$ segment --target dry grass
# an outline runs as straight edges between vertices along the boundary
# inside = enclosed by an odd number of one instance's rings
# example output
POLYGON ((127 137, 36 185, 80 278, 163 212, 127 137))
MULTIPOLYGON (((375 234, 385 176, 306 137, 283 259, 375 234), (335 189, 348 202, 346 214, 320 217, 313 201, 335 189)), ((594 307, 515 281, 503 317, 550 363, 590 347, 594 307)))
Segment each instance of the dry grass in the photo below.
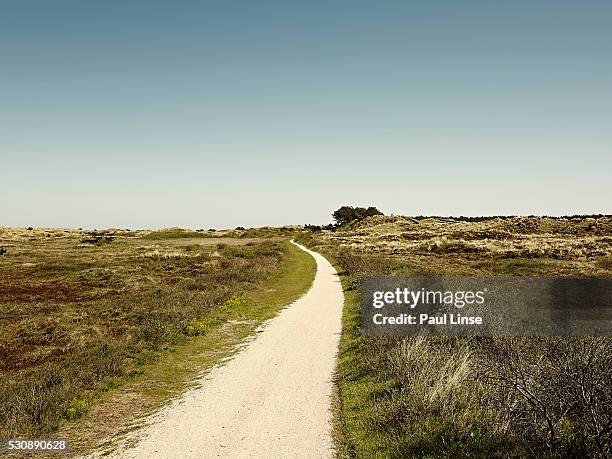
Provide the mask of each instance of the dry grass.
POLYGON ((142 239, 141 235, 123 231, 106 232, 111 240, 82 242, 90 233, 67 230, 22 230, 1 228, 0 244, 7 251, 0 259, 0 417, 0 437, 39 436, 52 432, 64 421, 78 418, 89 410, 91 400, 118 383, 139 375, 141 366, 155 361, 164 352, 206 329, 209 320, 221 320, 213 312, 275 276, 285 255, 285 244, 261 239, 247 246, 247 239, 217 247, 217 240, 207 239, 190 240, 184 244, 142 239))
POLYGON ((447 219, 413 219, 406 217, 373 217, 336 231, 322 231, 302 236, 302 242, 327 254, 340 268, 346 299, 337 381, 339 394, 339 456, 345 457, 608 457, 612 452, 612 396, 610 390, 612 375, 612 339, 608 338, 406 338, 367 338, 359 330, 359 285, 365 275, 612 275, 612 219, 608 217, 583 219, 509 218, 470 222, 447 219))
POLYGON ((369 218, 336 232, 325 231, 318 235, 318 240, 327 240, 337 246, 364 253, 378 253, 406 257, 419 257, 444 254, 472 254, 472 258, 530 258, 560 260, 581 263, 608 256, 612 251, 612 218, 558 219, 527 217, 499 218, 478 222, 470 222, 431 218, 416 220, 405 217, 381 217, 369 218))

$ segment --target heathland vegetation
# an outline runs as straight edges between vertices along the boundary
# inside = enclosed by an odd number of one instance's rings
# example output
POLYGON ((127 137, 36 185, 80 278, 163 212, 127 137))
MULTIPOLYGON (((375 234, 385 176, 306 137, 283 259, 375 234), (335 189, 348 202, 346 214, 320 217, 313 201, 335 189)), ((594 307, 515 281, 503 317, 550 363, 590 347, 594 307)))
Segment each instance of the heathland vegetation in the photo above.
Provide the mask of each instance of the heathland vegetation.
POLYGON ((186 388, 194 375, 224 358, 266 318, 308 289, 314 273, 314 261, 287 241, 291 236, 329 258, 339 269, 346 299, 336 381, 338 392, 336 434, 339 457, 608 457, 612 452, 612 338, 368 338, 360 333, 359 291, 363 277, 373 275, 612 276, 612 218, 608 216, 458 218, 383 216, 376 208, 343 207, 334 213, 335 225, 195 231, 172 228, 154 232, 121 230, 85 231, 0 228, 0 436, 47 436, 54 432, 69 437, 76 452, 86 451, 94 439, 106 437, 127 421, 157 407, 186 388))
POLYGON ((376 216, 347 223, 332 231, 311 231, 300 238, 302 243, 322 253, 335 263, 341 275, 346 300, 337 376, 338 395, 337 424, 338 452, 340 457, 385 457, 609 457, 612 452, 612 339, 591 337, 507 338, 376 338, 363 336, 360 330, 360 284, 365 275, 515 275, 612 276, 612 218, 605 216, 556 218, 516 217, 471 219, 390 217, 376 216))
POLYGON ((72 448, 91 443, 85 423, 71 433, 69 427, 90 417, 97 436, 106 435, 134 414, 180 392, 194 375, 233 352, 237 344, 280 308, 307 290, 314 275, 315 261, 284 239, 203 237, 199 231, 185 235, 179 230, 152 233, 121 231, 91 233, 67 230, 21 230, 0 228, 0 245, 3 249, 0 267, 0 437, 47 437, 62 428, 62 435, 76 434, 72 448), (115 395, 120 396, 120 403, 112 403, 115 395), (107 423, 110 429, 99 429, 107 423))

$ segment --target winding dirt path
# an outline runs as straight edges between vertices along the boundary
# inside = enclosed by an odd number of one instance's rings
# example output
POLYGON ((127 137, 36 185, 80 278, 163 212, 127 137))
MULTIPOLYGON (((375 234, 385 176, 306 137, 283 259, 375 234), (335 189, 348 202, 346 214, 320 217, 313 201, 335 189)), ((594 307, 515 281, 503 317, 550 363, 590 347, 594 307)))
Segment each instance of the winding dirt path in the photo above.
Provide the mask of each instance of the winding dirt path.
POLYGON ((317 271, 313 285, 307 294, 283 310, 263 328, 262 332, 229 362, 212 370, 204 379, 201 386, 157 414, 150 425, 139 432, 141 439, 135 448, 115 452, 114 457, 139 458, 207 458, 212 457, 235 458, 333 458, 331 427, 331 410, 332 378, 340 335, 343 292, 335 269, 324 257, 297 244, 316 259, 317 271))

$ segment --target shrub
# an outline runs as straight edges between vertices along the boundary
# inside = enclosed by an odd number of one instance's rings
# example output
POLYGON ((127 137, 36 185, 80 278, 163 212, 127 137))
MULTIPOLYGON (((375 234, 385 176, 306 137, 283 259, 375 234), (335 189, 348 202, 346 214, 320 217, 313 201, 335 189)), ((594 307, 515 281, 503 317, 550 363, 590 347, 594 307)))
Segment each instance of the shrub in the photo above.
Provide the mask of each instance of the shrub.
POLYGON ((70 402, 64 413, 64 418, 71 420, 76 419, 82 416, 88 412, 89 408, 89 403, 85 400, 74 397, 70 402))
POLYGON ((89 236, 91 237, 83 238, 79 241, 82 243, 87 243, 97 245, 101 245, 106 243, 110 243, 117 238, 114 236, 99 234, 93 233, 89 236))
POLYGON ((338 209, 331 214, 337 226, 341 226, 346 224, 352 221, 359 220, 372 216, 379 215, 384 215, 377 208, 371 206, 367 208, 361 207, 343 206, 338 209))
POLYGON ((206 323, 204 322, 199 322, 194 320, 190 323, 186 325, 184 332, 187 336, 198 336, 205 333, 208 327, 206 323))
POLYGON ((381 259, 373 257, 367 257, 356 255, 346 251, 342 251, 338 253, 337 260, 344 272, 344 274, 351 275, 359 274, 376 275, 380 275, 384 274, 386 265, 381 259))
POLYGON ((609 379, 612 366, 612 340, 606 337, 562 337, 546 338, 512 338, 483 340, 478 378, 495 389, 489 402, 520 432, 526 432, 532 444, 534 438, 539 438, 545 453, 574 457, 606 457, 612 453, 612 404, 609 379))
POLYGON ((304 227, 305 229, 310 231, 313 232, 320 232, 322 229, 323 228, 319 225, 315 225, 307 224, 304 227))

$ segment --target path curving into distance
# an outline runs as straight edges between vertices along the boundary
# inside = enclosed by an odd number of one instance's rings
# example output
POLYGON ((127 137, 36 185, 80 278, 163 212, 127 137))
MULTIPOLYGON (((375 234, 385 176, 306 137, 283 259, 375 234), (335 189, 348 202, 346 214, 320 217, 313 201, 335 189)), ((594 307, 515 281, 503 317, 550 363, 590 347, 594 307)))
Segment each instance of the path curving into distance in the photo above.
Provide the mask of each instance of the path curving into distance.
POLYGON ((262 332, 230 361, 222 366, 215 367, 202 381, 202 385, 155 415, 152 423, 139 432, 141 439, 136 447, 114 452, 113 457, 130 458, 207 458, 212 457, 235 458, 333 458, 331 426, 331 409, 332 381, 341 329, 341 319, 344 297, 336 270, 324 257, 297 244, 316 259, 317 269, 313 285, 306 295, 283 310, 264 327, 262 332))

